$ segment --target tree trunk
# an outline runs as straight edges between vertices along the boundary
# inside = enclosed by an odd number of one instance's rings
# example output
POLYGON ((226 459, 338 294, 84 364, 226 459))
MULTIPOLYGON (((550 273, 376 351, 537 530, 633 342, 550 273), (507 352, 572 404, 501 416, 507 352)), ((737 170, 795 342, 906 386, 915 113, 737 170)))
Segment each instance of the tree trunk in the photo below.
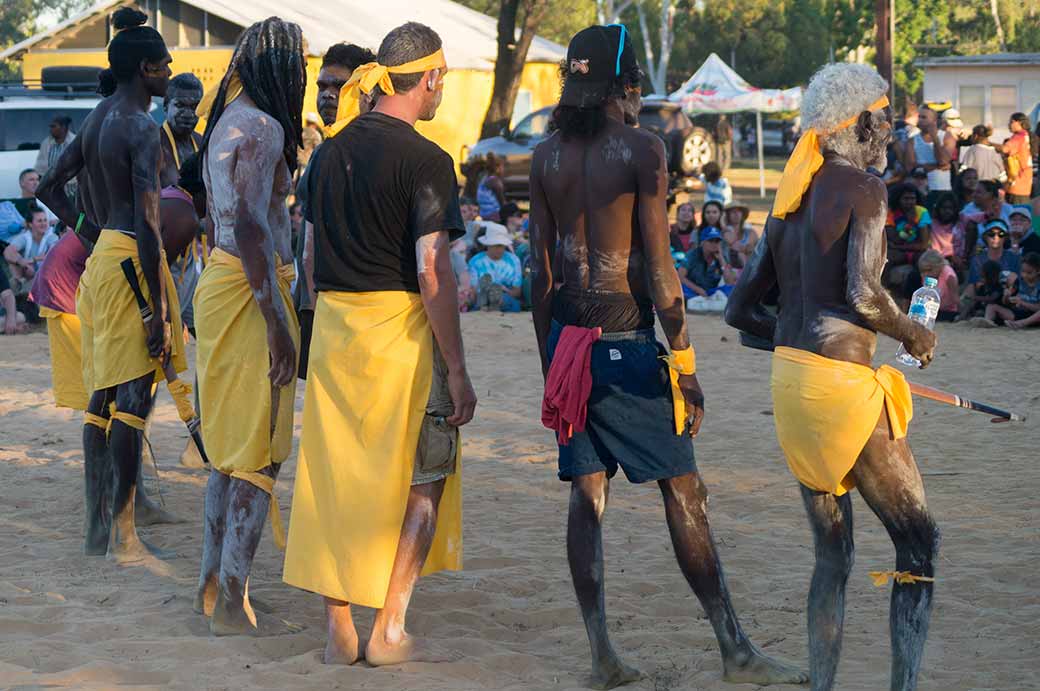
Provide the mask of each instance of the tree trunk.
POLYGON ((481 129, 480 139, 496 136, 509 126, 528 52, 539 24, 548 6, 548 0, 501 0, 498 22, 498 44, 492 98, 481 129), (516 28, 521 8, 524 10, 519 41, 516 38, 516 28))
POLYGON ((992 16, 995 23, 997 36, 1001 52, 1006 51, 1006 42, 1003 28, 999 13, 998 0, 990 0, 990 7, 992 16))
POLYGON ((612 0, 596 0, 597 14, 597 21, 602 24, 618 23, 621 15, 625 10, 633 4, 634 0, 621 0, 617 3, 612 0))
POLYGON ((659 54, 655 57, 649 34, 644 8, 641 2, 637 3, 638 16, 646 55, 647 75, 651 82, 655 94, 662 95, 666 93, 667 87, 667 70, 674 39, 673 32, 675 9, 671 0, 662 0, 659 30, 659 54))

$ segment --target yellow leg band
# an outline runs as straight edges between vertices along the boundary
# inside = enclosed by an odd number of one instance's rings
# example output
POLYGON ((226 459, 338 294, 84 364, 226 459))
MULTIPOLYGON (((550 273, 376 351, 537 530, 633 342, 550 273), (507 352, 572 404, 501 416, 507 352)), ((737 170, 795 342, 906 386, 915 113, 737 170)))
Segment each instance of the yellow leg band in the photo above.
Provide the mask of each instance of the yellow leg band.
POLYGON ((230 478, 243 480, 262 490, 270 495, 270 511, 272 531, 275 544, 279 550, 285 551, 286 539, 277 499, 274 493, 275 479, 271 477, 258 472, 233 471, 230 478))
POLYGON ((884 587, 890 579, 900 584, 910 584, 916 582, 927 582, 931 583, 935 581, 934 577, 930 577, 914 575, 907 571, 873 571, 868 573, 876 587, 884 587))
POLYGON ((183 422, 188 423, 197 416, 194 406, 190 398, 192 391, 192 385, 183 381, 178 379, 168 383, 168 388, 174 401, 180 418, 183 422))
POLYGON ((95 415, 89 412, 84 412, 84 425, 91 425, 99 428, 102 430, 107 432, 109 425, 109 420, 101 416, 95 415))
POLYGON ((117 420, 132 428, 144 432, 146 425, 146 420, 134 415, 117 410, 115 402, 112 402, 109 407, 110 416, 107 422, 106 432, 110 434, 113 423, 117 420))

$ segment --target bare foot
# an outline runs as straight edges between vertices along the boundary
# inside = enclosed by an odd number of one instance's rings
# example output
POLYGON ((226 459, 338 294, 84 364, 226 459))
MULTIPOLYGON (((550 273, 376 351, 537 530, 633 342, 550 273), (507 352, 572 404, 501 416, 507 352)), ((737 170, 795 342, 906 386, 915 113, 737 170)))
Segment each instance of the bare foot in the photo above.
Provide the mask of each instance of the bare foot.
POLYGON ((214 604, 210 621, 210 630, 213 635, 218 636, 246 635, 257 637, 266 637, 298 633, 304 630, 304 626, 295 624, 259 613, 256 613, 247 601, 242 608, 230 609, 225 602, 218 602, 214 604))
POLYGON ((359 640, 356 630, 352 629, 346 631, 337 631, 335 636, 330 635, 323 655, 323 663, 331 665, 352 665, 360 659, 359 648, 359 640))
POLYGON ((146 562, 164 562, 179 557, 177 553, 173 551, 160 549, 139 538, 133 538, 120 542, 110 541, 106 555, 108 560, 120 565, 128 565, 146 562))
POLYGON ((149 499, 143 501, 139 501, 135 507, 135 522, 137 526, 147 526, 163 524, 174 524, 186 522, 184 520, 167 511, 149 499))
POLYGON ((724 681, 735 683, 757 684, 763 686, 775 684, 806 684, 810 681, 808 673, 792 665, 786 664, 765 655, 753 647, 752 654, 743 664, 738 664, 734 661, 724 661, 724 681))
POLYGON ((593 672, 588 681, 588 686, 593 689, 604 691, 641 680, 643 676, 641 671, 623 664, 617 657, 600 664, 593 663, 593 672))
POLYGON ((430 646, 427 641, 410 636, 406 633, 398 643, 391 643, 380 637, 373 636, 369 641, 364 652, 364 657, 369 664, 375 667, 403 664, 409 662, 420 662, 435 663, 450 662, 459 659, 458 655, 444 652, 430 646))

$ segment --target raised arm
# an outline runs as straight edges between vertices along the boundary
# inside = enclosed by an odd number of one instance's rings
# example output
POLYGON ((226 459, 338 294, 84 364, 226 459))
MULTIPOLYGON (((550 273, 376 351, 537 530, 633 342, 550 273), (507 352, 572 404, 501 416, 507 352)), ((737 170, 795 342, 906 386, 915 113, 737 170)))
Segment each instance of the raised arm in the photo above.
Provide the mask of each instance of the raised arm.
POLYGON ((130 167, 134 209, 133 228, 135 233, 140 265, 152 302, 153 313, 157 317, 149 323, 148 344, 150 356, 166 358, 170 348, 172 335, 167 333, 165 326, 169 319, 165 282, 160 279, 160 251, 162 246, 160 213, 159 170, 161 160, 160 143, 156 125, 148 115, 142 113, 135 118, 128 129, 131 156, 130 167))
MULTIPOLYGON (((547 376, 548 366, 547 344, 552 320, 552 303, 554 291, 554 279, 552 271, 553 258, 557 240, 557 226, 545 197, 541 175, 542 165, 532 165, 530 180, 531 205, 530 210, 530 265, 532 273, 532 289, 533 319, 542 367, 543 377, 547 376)), ((540 162, 541 154, 536 151, 535 160, 540 162)))
POLYGON ((281 387, 289 384, 296 375, 296 349, 289 332, 288 319, 283 301, 279 295, 273 235, 268 220, 275 173, 282 163, 284 134, 278 122, 265 118, 252 118, 241 127, 244 131, 237 149, 232 183, 237 195, 237 206, 235 212, 234 236, 248 283, 266 324, 268 344, 271 356, 269 375, 273 386, 281 387))
POLYGON ((847 254, 847 279, 846 298, 849 306, 870 328, 902 342, 913 356, 921 361, 923 367, 930 363, 936 342, 936 336, 925 327, 910 320, 898 307, 888 292, 882 287, 880 278, 887 256, 884 226, 886 215, 885 186, 879 179, 869 177, 852 213, 847 254))
MULTIPOLYGON (((65 150, 59 158, 54 168, 43 177, 37 191, 37 196, 59 219, 66 226, 75 229, 79 220, 80 211, 64 192, 65 185, 78 175, 85 165, 85 160, 81 148, 83 140, 76 138, 65 150)), ((79 234, 92 243, 96 243, 100 230, 99 226, 91 220, 85 217, 79 225, 79 234)))
POLYGON ((450 239, 447 230, 421 235, 416 244, 417 271, 421 297, 435 338, 448 369, 448 387, 455 411, 446 421, 453 426, 463 426, 472 419, 477 400, 467 372, 459 318, 458 291, 450 256, 450 239))
POLYGON ((756 248, 728 300, 725 312, 725 321, 734 328, 770 342, 774 341, 777 319, 761 304, 764 297, 776 285, 777 277, 769 241, 771 228, 773 233, 781 232, 782 220, 770 217, 767 222, 765 235, 757 244, 756 248))

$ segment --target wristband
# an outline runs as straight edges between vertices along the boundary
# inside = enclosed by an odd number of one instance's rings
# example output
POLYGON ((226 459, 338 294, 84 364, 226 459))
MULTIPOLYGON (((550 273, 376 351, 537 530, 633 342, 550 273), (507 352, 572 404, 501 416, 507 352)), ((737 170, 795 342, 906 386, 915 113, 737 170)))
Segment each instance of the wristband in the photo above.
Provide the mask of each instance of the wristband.
POLYGON ((78 235, 86 214, 82 212, 79 215, 74 231, 78 235))
POLYGON ((671 369, 683 375, 692 375, 696 373, 696 359, 695 352, 692 346, 689 346, 682 350, 672 350, 670 354, 665 356, 661 356, 661 359, 665 361, 671 369))

